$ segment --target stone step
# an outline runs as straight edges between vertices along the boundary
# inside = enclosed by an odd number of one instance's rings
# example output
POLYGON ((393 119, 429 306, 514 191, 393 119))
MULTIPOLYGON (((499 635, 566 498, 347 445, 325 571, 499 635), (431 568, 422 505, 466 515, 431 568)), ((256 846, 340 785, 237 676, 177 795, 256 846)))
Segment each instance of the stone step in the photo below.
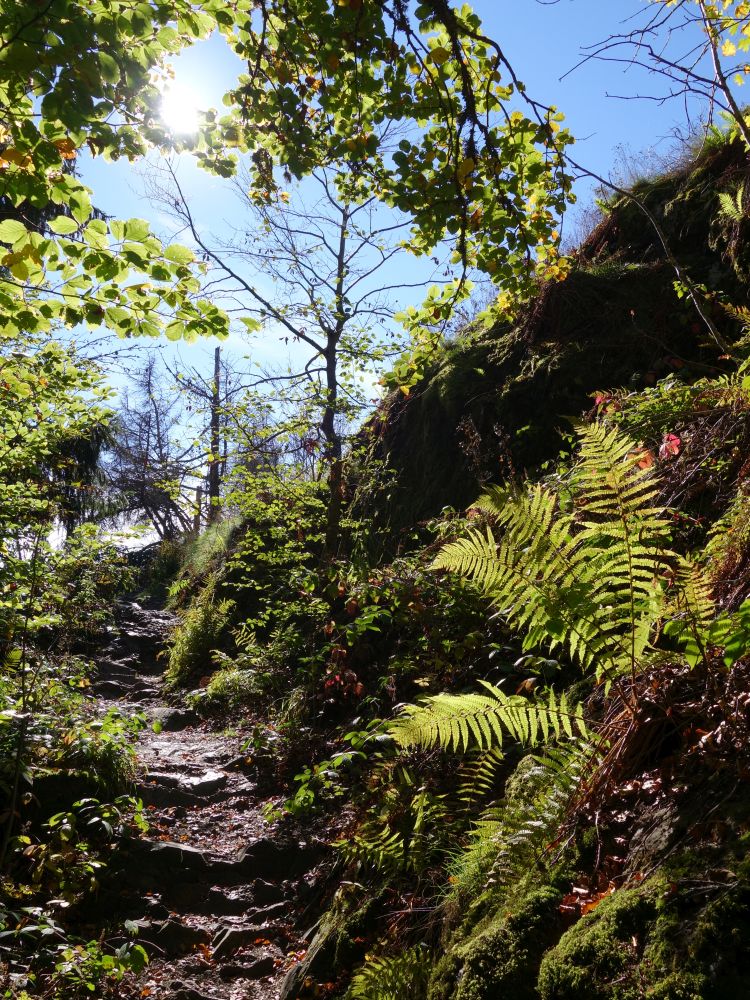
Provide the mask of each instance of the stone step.
POLYGON ((133 682, 137 675, 136 668, 128 663, 107 659, 97 661, 98 677, 100 680, 129 681, 133 682))

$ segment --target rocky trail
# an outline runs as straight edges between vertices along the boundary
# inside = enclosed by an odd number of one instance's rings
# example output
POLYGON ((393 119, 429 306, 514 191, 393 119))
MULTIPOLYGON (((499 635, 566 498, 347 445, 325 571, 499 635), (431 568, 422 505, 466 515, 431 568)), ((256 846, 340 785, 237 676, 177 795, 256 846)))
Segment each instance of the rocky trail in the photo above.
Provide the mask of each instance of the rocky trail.
POLYGON ((305 920, 311 934, 315 923, 314 910, 324 879, 316 867, 323 853, 323 844, 268 834, 251 768, 234 740, 209 728, 192 712, 170 706, 162 687, 163 660, 158 657, 174 619, 167 612, 122 603, 108 643, 97 658, 98 676, 94 688, 103 710, 114 706, 124 713, 142 712, 149 722, 138 737, 139 778, 136 792, 145 805, 150 831, 141 839, 130 839, 108 874, 98 900, 103 915, 133 921, 151 959, 138 984, 141 996, 161 1000, 264 1000, 292 995, 309 934, 300 935, 305 920))

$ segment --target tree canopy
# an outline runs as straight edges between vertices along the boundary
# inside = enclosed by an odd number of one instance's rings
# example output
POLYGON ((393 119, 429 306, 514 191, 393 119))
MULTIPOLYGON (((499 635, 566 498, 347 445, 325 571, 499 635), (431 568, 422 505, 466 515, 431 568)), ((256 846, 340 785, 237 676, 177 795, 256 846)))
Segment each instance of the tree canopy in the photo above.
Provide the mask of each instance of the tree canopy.
POLYGON ((229 176, 236 170, 239 153, 251 154, 254 197, 271 198, 282 171, 300 178, 320 166, 347 164, 344 196, 364 199, 372 194, 408 213, 413 222, 409 246, 423 254, 445 237, 453 241, 457 263, 482 267, 507 288, 525 288, 534 272, 556 277, 556 227, 570 190, 562 159, 569 138, 555 109, 530 100, 498 45, 483 35, 479 20, 467 6, 456 10, 443 0, 422 3, 412 11, 402 2, 240 0, 230 5, 221 2, 54 0, 40 7, 5 4, 0 12, 0 176, 2 263, 0 306, 7 330, 45 330, 59 324, 104 326, 121 336, 166 334, 173 339, 228 332, 228 317, 200 293, 200 264, 188 248, 164 245, 142 219, 108 220, 92 217, 92 194, 70 169, 82 155, 135 159, 154 146, 166 151, 179 145, 159 119, 160 82, 172 55, 217 29, 248 68, 225 98, 226 113, 207 112, 197 138, 183 141, 205 169, 229 176), (379 126, 385 120, 406 123, 410 131, 393 154, 381 148, 379 126))

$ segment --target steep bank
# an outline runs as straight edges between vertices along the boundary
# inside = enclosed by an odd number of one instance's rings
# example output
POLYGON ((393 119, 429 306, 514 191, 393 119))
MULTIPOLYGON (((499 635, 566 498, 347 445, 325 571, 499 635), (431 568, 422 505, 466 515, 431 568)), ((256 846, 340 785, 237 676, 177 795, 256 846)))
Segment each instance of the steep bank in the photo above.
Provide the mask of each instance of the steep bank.
MULTIPOLYGON (((575 254, 575 266, 567 281, 542 287, 537 300, 522 308, 516 324, 501 324, 478 334, 461 335, 444 349, 428 376, 406 396, 398 391, 387 397, 361 437, 371 475, 357 499, 357 512, 376 510, 377 523, 394 536, 449 505, 463 509, 475 499, 483 485, 514 474, 533 474, 560 451, 573 420, 592 407, 594 392, 619 387, 642 389, 671 374, 687 380, 725 370, 726 362, 689 300, 675 291, 677 276, 654 229, 637 204, 618 196, 606 207, 603 219, 575 254)), ((749 171, 742 142, 717 140, 664 175, 635 185, 632 192, 658 220, 670 248, 694 284, 705 287, 709 313, 725 338, 735 340, 742 324, 721 306, 723 300, 740 310, 750 305, 746 214, 733 218, 722 209, 722 194, 734 198, 745 189, 749 171)))

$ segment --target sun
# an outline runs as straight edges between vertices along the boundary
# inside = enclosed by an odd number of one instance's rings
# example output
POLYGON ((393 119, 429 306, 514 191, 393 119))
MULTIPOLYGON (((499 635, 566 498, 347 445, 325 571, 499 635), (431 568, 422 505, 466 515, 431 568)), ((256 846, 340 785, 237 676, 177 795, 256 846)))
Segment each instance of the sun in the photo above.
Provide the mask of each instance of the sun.
POLYGON ((165 126, 175 135, 186 135, 193 134, 198 131, 201 111, 198 98, 194 91, 187 85, 173 81, 166 84, 162 93, 160 108, 160 117, 165 126))

